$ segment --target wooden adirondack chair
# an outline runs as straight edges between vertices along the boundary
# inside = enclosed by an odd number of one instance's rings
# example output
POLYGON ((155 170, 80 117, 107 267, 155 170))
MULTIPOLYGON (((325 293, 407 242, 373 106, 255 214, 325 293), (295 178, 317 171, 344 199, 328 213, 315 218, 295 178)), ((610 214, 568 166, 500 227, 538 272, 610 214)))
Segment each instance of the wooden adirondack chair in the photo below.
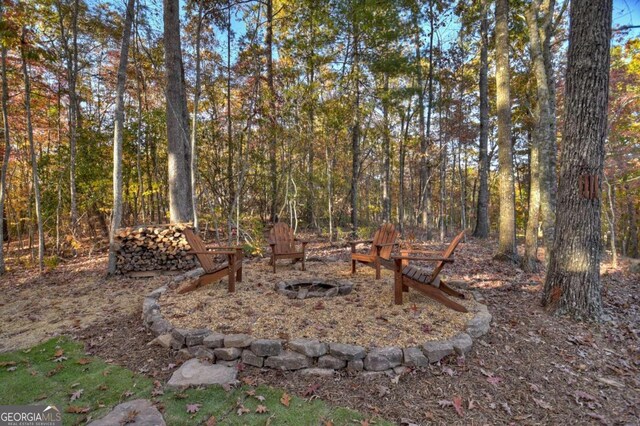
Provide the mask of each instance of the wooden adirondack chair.
POLYGON ((460 312, 468 312, 465 307, 447 298, 446 294, 460 298, 464 298, 463 294, 454 290, 446 284, 443 280, 438 277, 445 265, 454 261, 452 255, 458 245, 462 239, 465 231, 461 231, 454 239, 444 252, 425 251, 415 250, 402 250, 400 256, 393 256, 395 263, 395 275, 394 294, 395 304, 400 306, 403 302, 403 292, 407 292, 410 287, 416 290, 454 310, 460 312), (413 260, 435 262, 436 265, 432 272, 414 265, 408 263, 413 260), (412 253, 432 255, 434 257, 427 257, 411 256, 412 253))
POLYGON ((276 273, 276 261, 279 259, 292 259, 294 263, 301 258, 302 264, 302 270, 306 271, 305 261, 307 241, 300 240, 294 236, 293 230, 287 224, 280 222, 274 225, 270 232, 269 242, 271 249, 271 262, 273 266, 273 272, 276 273), (301 243, 301 248, 296 248, 296 242, 301 243))
POLYGON ((375 232, 373 240, 359 241, 350 242, 351 248, 351 259, 352 269, 351 273, 355 275, 356 269, 356 263, 359 262, 376 269, 376 280, 381 278, 381 265, 389 269, 394 269, 394 262, 390 259, 393 248, 397 243, 396 241, 399 234, 395 229, 394 224, 388 223, 383 225, 375 232), (362 254, 355 251, 358 244, 364 244, 366 243, 371 244, 369 253, 362 254))
POLYGON ((197 281, 185 283, 178 288, 177 293, 185 293, 196 289, 204 285, 220 280, 226 276, 228 279, 228 290, 230 293, 235 292, 235 285, 236 281, 242 282, 242 267, 243 253, 241 247, 206 246, 200 237, 195 234, 192 229, 186 228, 184 234, 192 250, 187 253, 195 255, 205 272, 197 281), (215 257, 219 255, 226 255, 228 260, 226 263, 215 263, 215 257))

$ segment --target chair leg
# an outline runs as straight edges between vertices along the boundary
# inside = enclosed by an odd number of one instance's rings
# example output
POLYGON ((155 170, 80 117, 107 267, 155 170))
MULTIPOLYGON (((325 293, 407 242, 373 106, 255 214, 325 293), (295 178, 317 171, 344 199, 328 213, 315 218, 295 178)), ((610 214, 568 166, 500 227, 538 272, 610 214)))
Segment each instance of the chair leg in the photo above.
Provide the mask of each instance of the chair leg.
POLYGON ((375 275, 375 279, 378 280, 381 278, 381 270, 379 258, 380 257, 376 256, 375 261, 375 270, 376 274, 375 275))
POLYGON ((356 273, 356 261, 352 259, 351 264, 352 262, 351 273, 352 275, 356 273))
POLYGON ((242 266, 241 264, 236 273, 236 281, 241 282, 242 282, 242 266))
POLYGON ((234 293, 235 291, 235 280, 236 276, 235 273, 232 268, 229 269, 228 284, 228 292, 230 293, 234 293))
POLYGON ((305 258, 305 256, 303 252, 302 261, 302 271, 306 271, 305 258))
POLYGON ((275 253, 272 253, 272 261, 273 269, 273 273, 276 273, 276 260, 275 253))
POLYGON ((402 280, 402 275, 401 271, 396 271, 395 273, 394 288, 394 303, 397 305, 402 305, 403 303, 403 291, 405 286, 403 285, 402 280))
POLYGON ((464 294, 461 293, 453 289, 446 284, 444 280, 440 280, 440 290, 452 296, 453 296, 464 299, 465 298, 464 294))

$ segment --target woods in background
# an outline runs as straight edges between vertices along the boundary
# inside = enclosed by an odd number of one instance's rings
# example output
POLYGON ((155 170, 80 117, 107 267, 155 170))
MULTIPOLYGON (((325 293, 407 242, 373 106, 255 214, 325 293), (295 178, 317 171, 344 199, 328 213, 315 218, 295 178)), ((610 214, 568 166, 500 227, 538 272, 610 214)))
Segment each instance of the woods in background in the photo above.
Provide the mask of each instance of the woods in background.
MULTIPOLYGON (((420 229, 426 238, 436 235, 443 241, 451 230, 473 228, 475 237, 499 234, 498 257, 520 262, 526 271, 537 269, 538 246, 554 244, 557 176, 556 156, 567 142, 565 106, 569 1, 535 0, 524 2, 477 0, 470 1, 260 0, 96 2, 80 0, 39 0, 30 2, 4 1, 1 9, 3 144, 0 201, 10 238, 9 249, 36 258, 40 246, 40 266, 50 257, 73 254, 84 236, 103 248, 111 226, 198 220, 198 227, 213 230, 219 240, 241 237, 258 248, 265 224, 276 218, 336 238, 356 233, 367 236, 382 220, 397 223, 402 231, 420 229), (524 258, 517 257, 516 237, 526 237, 524 258), (112 207, 118 190, 122 195, 121 211, 112 207)), ((640 38, 614 31, 611 50, 609 118, 601 197, 604 244, 615 253, 637 257, 640 196, 640 131, 637 114, 640 109, 640 38)))

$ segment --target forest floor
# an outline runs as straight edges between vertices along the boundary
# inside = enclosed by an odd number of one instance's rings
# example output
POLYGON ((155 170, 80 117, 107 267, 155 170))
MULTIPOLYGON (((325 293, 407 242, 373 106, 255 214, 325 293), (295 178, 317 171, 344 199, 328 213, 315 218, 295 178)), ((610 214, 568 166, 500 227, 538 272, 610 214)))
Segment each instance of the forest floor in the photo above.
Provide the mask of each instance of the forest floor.
MULTIPOLYGON (((550 316, 539 306, 543 274, 526 274, 516 266, 491 260, 493 243, 470 239, 456 251, 457 262, 447 271, 453 280, 467 282, 470 288, 479 290, 486 299, 493 320, 490 332, 475 341, 474 348, 466 358, 452 357, 422 370, 415 370, 394 378, 385 376, 366 379, 360 375, 342 375, 332 378, 303 378, 295 373, 247 368, 240 372, 240 378, 247 385, 265 385, 283 388, 296 395, 322 399, 333 405, 346 407, 403 424, 640 424, 640 275, 628 274, 624 260, 617 269, 603 263, 603 302, 609 319, 601 324, 578 323, 566 318, 550 316)), ((66 334, 83 341, 87 352, 161 381, 168 379, 177 362, 168 350, 146 344, 153 338, 142 326, 140 316, 142 297, 168 278, 138 279, 105 279, 106 256, 100 255, 66 262, 40 276, 33 271, 17 269, 0 280, 0 352, 29 347, 55 335, 66 334)), ((317 244, 311 245, 310 256, 338 256, 347 261, 348 248, 317 244)), ((428 249, 442 249, 441 245, 431 244, 428 249)))

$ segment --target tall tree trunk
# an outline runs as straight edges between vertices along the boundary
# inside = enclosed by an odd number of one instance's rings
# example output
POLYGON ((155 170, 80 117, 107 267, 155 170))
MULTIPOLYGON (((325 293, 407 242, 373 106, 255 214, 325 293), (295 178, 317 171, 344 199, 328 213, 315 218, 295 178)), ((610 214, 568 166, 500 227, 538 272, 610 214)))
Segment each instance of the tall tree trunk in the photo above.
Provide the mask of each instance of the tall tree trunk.
POLYGON ((565 119, 562 146, 560 175, 554 241, 544 287, 543 304, 556 314, 567 314, 577 319, 599 320, 603 314, 599 265, 601 256, 601 210, 600 189, 603 173, 607 119, 612 11, 612 0, 572 0, 570 8, 570 22, 565 99, 565 119), (579 182, 591 184, 587 191, 579 187, 579 182))
POLYGON ((500 212, 498 248, 495 259, 517 261, 517 255, 515 237, 515 201, 513 167, 513 157, 511 135, 510 71, 509 58, 509 40, 508 23, 509 5, 508 0, 496 0, 495 12, 496 16, 496 81, 498 125, 499 167, 499 182, 500 212))
POLYGON ((638 244, 638 233, 636 209, 634 199, 631 195, 631 192, 629 184, 625 182, 624 187, 626 193, 629 225, 629 229, 627 237, 627 255, 632 258, 638 258, 640 255, 638 244))
POLYGON ((190 176, 191 180, 192 194, 193 224, 196 232, 199 228, 197 207, 198 201, 196 184, 197 176, 197 148, 196 144, 198 116, 198 109, 201 92, 201 36, 203 20, 203 3, 198 3, 198 18, 196 32, 196 38, 195 81, 191 135, 191 141, 190 145, 191 153, 190 176))
POLYGON ((609 210, 606 214, 607 219, 609 224, 610 234, 610 243, 612 255, 612 267, 615 268, 618 266, 617 259, 616 234, 616 220, 615 209, 613 201, 613 189, 608 180, 606 174, 603 173, 603 178, 604 182, 607 186, 607 193, 609 206, 609 210))
POLYGON ((113 148, 113 208, 110 232, 110 244, 108 264, 108 274, 113 275, 116 271, 116 257, 115 237, 117 229, 121 226, 122 214, 122 168, 123 146, 124 116, 124 94, 126 87, 126 75, 132 23, 134 18, 134 10, 135 0, 128 0, 125 16, 121 46, 116 88, 114 131, 113 148))
POLYGON ((23 74, 25 94, 24 95, 27 128, 27 132, 29 143, 29 148, 32 173, 38 233, 38 262, 40 273, 44 268, 44 256, 45 246, 40 193, 38 173, 38 168, 34 145, 30 98, 31 94, 29 73, 27 59, 26 27, 22 27, 21 44, 22 70, 23 74))
MULTIPOLYGON (((229 243, 231 243, 231 222, 234 212, 239 216, 239 198, 236 189, 236 183, 233 177, 234 152, 231 105, 231 36, 232 32, 231 9, 231 1, 227 0, 227 61, 226 96, 227 144, 227 182, 229 194, 229 206, 227 214, 228 219, 227 222, 229 243)), ((240 148, 242 144, 240 141, 240 148)))
MULTIPOLYGON (((9 229, 6 225, 5 214, 6 180, 10 156, 11 154, 10 131, 8 117, 8 99, 9 97, 7 79, 7 68, 6 64, 7 50, 5 45, 1 46, 2 96, 2 109, 4 140, 4 149, 2 157, 2 167, 0 171, 0 222, 2 222, 0 225, 0 275, 5 273, 4 251, 3 248, 6 236, 5 231, 9 229)), ((3 7, 0 3, 0 16, 3 16, 3 7)))
POLYGON ((390 222, 391 218, 391 184, 390 161, 390 147, 391 143, 390 138, 389 111, 389 76, 385 73, 384 77, 383 98, 382 102, 383 116, 383 161, 383 213, 382 222, 390 222))
POLYGON ((548 122, 543 129, 547 132, 543 139, 543 144, 540 149, 541 173, 541 203, 540 214, 542 219, 543 237, 546 251, 544 264, 548 264, 554 237, 557 190, 557 165, 556 120, 555 79, 553 70, 551 46, 551 39, 553 35, 553 19, 555 4, 555 0, 542 0, 540 7, 543 23, 540 34, 546 79, 548 115, 548 122))
POLYGON ((539 217, 540 201, 540 164, 539 157, 540 141, 535 135, 530 141, 530 173, 529 196, 528 215, 526 227, 524 256, 521 260, 522 269, 526 272, 536 272, 538 268, 537 262, 539 217))
POLYGON ((488 33, 487 0, 482 0, 482 14, 480 35, 481 39, 480 56, 479 94, 480 102, 480 126, 479 149, 479 182, 476 219, 475 229, 473 235, 478 238, 487 238, 489 234, 489 216, 488 212, 489 200, 488 175, 489 168, 488 151, 489 115, 488 90, 488 33))
POLYGON ((352 72, 355 86, 354 117, 351 134, 352 140, 352 168, 351 191, 351 216, 352 236, 357 236, 358 226, 358 185, 360 162, 360 121, 361 117, 360 104, 360 82, 359 45, 360 41, 359 26, 357 20, 358 18, 354 17, 353 27, 353 67, 352 72))
POLYGON ((270 123, 269 136, 269 169, 271 208, 270 207, 271 220, 275 222, 276 217, 278 190, 278 185, 277 164, 276 160, 277 152, 277 130, 275 92, 273 66, 273 0, 266 0, 267 9, 266 46, 266 54, 267 82, 269 90, 268 96, 269 106, 269 119, 270 123))
POLYGON ((190 175, 191 154, 184 74, 180 36, 179 0, 164 0, 164 38, 166 73, 167 82, 166 87, 166 114, 168 145, 168 181, 170 218, 171 222, 189 222, 193 220, 192 190, 190 175))

